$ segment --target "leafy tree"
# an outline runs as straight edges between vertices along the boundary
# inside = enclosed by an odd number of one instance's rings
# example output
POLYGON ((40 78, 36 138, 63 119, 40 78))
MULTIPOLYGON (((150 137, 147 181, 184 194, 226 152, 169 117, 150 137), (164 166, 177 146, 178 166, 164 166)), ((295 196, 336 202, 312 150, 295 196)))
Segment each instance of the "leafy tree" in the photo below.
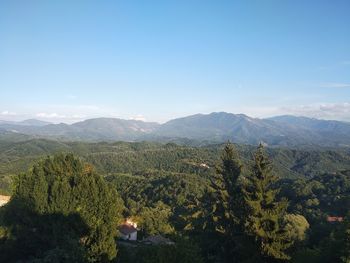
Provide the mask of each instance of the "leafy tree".
POLYGON ((285 225, 285 229, 287 233, 291 240, 297 242, 301 242, 305 240, 306 238, 306 232, 309 228, 310 226, 308 222, 305 218, 304 216, 295 214, 286 214, 284 217, 285 225))
POLYGON ((254 156, 254 165, 251 174, 246 177, 246 184, 244 188, 244 196, 248 209, 245 225, 245 230, 247 234, 254 241, 255 250, 258 254, 255 259, 250 254, 250 259, 256 260, 261 257, 260 261, 268 261, 288 259, 291 258, 286 254, 286 250, 293 244, 284 228, 283 220, 286 213, 288 202, 285 200, 278 201, 276 197, 279 190, 273 188, 274 184, 278 179, 272 173, 272 164, 264 151, 264 147, 260 144, 254 156))
POLYGON ((145 235, 165 234, 169 234, 174 232, 174 228, 169 224, 169 219, 171 215, 171 208, 163 203, 164 202, 158 201, 154 207, 144 207, 141 211, 139 218, 140 223, 139 225, 143 230, 145 235))
POLYGON ((292 260, 293 263, 319 263, 323 262, 321 253, 319 249, 302 248, 295 253, 292 260))
POLYGON ((56 262, 78 262, 82 261, 97 262, 108 261, 116 257, 117 252, 114 238, 123 207, 117 192, 106 183, 103 178, 96 174, 91 166, 69 154, 49 157, 35 165, 26 174, 22 174, 17 178, 15 190, 10 202, 6 207, 4 218, 5 223, 10 231, 10 240, 1 247, 1 255, 7 255, 8 261, 36 259, 45 262, 56 262))
POLYGON ((345 219, 340 229, 341 233, 341 240, 340 244, 341 250, 340 255, 341 253, 341 262, 348 263, 350 263, 350 225, 349 214, 345 219))
POLYGON ((200 252, 200 248, 193 241, 186 237, 176 236, 172 238, 175 244, 173 245, 155 245, 151 246, 147 245, 141 245, 137 247, 123 247, 121 250, 121 257, 117 259, 118 263, 165 263, 200 263, 204 262, 200 252))

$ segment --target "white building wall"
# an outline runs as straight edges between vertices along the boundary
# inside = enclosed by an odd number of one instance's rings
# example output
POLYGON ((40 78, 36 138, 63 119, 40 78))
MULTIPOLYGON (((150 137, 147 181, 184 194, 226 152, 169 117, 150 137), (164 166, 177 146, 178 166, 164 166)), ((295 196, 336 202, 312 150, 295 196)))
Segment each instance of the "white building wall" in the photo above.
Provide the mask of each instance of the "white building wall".
POLYGON ((133 241, 137 241, 137 231, 135 231, 128 235, 124 235, 124 233, 121 237, 122 239, 127 240, 133 241))
POLYGON ((137 231, 134 232, 129 235, 129 240, 134 241, 138 240, 137 239, 137 231))

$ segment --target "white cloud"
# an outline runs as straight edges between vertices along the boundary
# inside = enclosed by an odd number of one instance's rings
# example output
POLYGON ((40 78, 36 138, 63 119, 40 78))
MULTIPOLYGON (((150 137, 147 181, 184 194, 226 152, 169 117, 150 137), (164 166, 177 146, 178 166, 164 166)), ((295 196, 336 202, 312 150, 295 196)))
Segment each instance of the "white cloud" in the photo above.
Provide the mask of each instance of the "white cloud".
POLYGON ((78 114, 73 114, 71 117, 71 118, 76 119, 82 119, 88 117, 86 115, 78 114))
POLYGON ((350 121, 350 103, 345 102, 343 103, 321 103, 317 104, 305 105, 294 107, 284 107, 280 109, 282 113, 309 117, 323 119, 335 120, 350 121))
POLYGON ((84 120, 84 119, 102 117, 117 117, 119 116, 114 109, 102 107, 96 105, 88 104, 78 104, 73 105, 65 104, 53 104, 49 105, 43 104, 41 105, 37 105, 24 108, 20 111, 16 113, 4 109, 2 112, 0 110, 0 115, 2 120, 20 121, 25 119, 29 119, 34 118, 52 122, 55 123, 72 123, 84 120))
POLYGON ((139 114, 140 115, 137 115, 133 117, 129 118, 132 120, 146 121, 146 119, 143 115, 139 114))
POLYGON ((320 104, 304 105, 296 107, 288 107, 282 108, 286 111, 288 111, 291 113, 295 115, 300 115, 319 118, 332 119, 349 119, 350 121, 350 103, 322 103, 320 104))
POLYGON ((323 83, 319 86, 326 88, 350 88, 350 83, 341 83, 335 82, 332 82, 328 83, 323 83))
POLYGON ((4 111, 3 112, 2 110, 1 115, 8 116, 14 116, 17 114, 15 112, 11 112, 7 110, 4 111))
POLYGON ((88 116, 81 114, 64 114, 52 113, 40 112, 42 113, 37 113, 35 116, 38 118, 46 119, 48 120, 52 120, 53 122, 57 121, 61 121, 66 122, 66 121, 71 122, 78 121, 87 118, 88 116))
POLYGON ((120 117, 120 115, 116 113, 115 109, 102 107, 95 105, 87 105, 83 104, 79 105, 59 104, 56 105, 53 104, 49 105, 38 105, 27 110, 28 113, 26 118, 36 118, 41 119, 55 123, 62 123, 60 122, 68 123, 72 123, 84 120, 89 118, 108 117, 120 117))
POLYGON ((303 116, 313 118, 346 121, 350 122, 350 102, 345 102, 343 103, 318 103, 306 105, 287 106, 279 107, 247 107, 236 109, 235 113, 244 113, 250 116, 262 118, 280 115, 288 115, 303 116))
POLYGON ((317 71, 323 71, 336 70, 341 68, 346 67, 350 65, 350 60, 345 60, 343 61, 339 61, 335 63, 327 65, 320 66, 315 69, 317 71))
POLYGON ((37 112, 36 117, 43 118, 50 118, 48 119, 55 118, 53 119, 60 118, 64 118, 68 117, 66 115, 62 115, 55 113, 46 113, 42 112, 44 113, 38 113, 37 112))
POLYGON ((337 104, 323 104, 319 106, 319 110, 316 110, 315 113, 311 113, 316 117, 327 119, 332 119, 336 120, 349 121, 350 123, 350 103, 339 103, 337 104))

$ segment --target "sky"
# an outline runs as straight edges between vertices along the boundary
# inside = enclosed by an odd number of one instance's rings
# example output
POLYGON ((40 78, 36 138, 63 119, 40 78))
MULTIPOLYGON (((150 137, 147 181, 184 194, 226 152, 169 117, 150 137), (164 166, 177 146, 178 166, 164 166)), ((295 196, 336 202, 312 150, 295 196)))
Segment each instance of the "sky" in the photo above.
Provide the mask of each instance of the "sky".
POLYGON ((113 117, 163 122, 173 118, 199 113, 206 113, 222 111, 245 114, 259 118, 285 114, 350 121, 350 0, 333 0, 257 0, 227 1, 223 0, 127 1, 66 1, 0 0, 0 120, 19 120, 34 118, 58 123, 65 122, 70 123, 93 117, 113 117))

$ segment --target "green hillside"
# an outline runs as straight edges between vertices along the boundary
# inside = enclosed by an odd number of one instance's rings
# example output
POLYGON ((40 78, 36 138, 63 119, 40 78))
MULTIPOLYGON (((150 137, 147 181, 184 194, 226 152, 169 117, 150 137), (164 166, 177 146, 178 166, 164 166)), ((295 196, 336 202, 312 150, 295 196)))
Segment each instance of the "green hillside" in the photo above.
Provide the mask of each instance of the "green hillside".
MULTIPOLYGON (((14 174, 26 171, 36 161, 48 155, 62 152, 73 153, 94 165, 101 174, 106 176, 118 173, 138 173, 146 171, 164 171, 191 174, 213 174, 220 157, 220 151, 224 148, 222 144, 197 147, 183 146, 171 143, 165 144, 149 142, 140 142, 130 143, 126 142, 104 143, 62 142, 43 139, 32 139, 27 141, 11 142, 0 141, 0 173, 1 191, 8 192, 10 179, 14 174), (207 164, 209 168, 201 167, 201 164, 207 164)), ((301 150, 282 148, 272 148, 268 150, 274 162, 276 172, 283 178, 298 178, 311 177, 324 173, 333 173, 337 171, 350 168, 350 154, 348 149, 323 149, 301 150)), ((244 161, 249 164, 254 146, 238 145, 238 149, 244 161)))

